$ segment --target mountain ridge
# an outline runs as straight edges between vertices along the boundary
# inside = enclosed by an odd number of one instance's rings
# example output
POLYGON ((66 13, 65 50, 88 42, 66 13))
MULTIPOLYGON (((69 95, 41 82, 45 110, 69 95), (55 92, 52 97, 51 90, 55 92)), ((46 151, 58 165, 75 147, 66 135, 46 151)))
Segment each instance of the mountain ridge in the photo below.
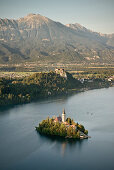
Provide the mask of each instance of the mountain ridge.
POLYGON ((28 14, 26 17, 20 18, 16 20, 12 19, 0 19, 0 63, 4 64, 5 63, 11 64, 20 62, 27 62, 25 61, 32 62, 30 61, 37 62, 41 63, 46 62, 58 63, 56 62, 64 63, 68 63, 72 62, 79 63, 112 63, 114 54, 114 34, 110 34, 110 35, 94 32, 84 27, 77 23, 64 25, 59 22, 56 22, 46 17, 39 14, 28 14))

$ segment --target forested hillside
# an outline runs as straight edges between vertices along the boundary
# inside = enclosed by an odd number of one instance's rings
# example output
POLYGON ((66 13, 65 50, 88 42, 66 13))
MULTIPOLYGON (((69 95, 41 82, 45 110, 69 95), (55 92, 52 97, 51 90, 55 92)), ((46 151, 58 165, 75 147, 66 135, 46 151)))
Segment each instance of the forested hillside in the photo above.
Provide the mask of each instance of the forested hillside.
POLYGON ((62 95, 66 95, 72 92, 77 92, 82 91, 85 89, 91 89, 105 87, 109 87, 111 84, 111 82, 109 82, 103 78, 92 78, 92 80, 87 79, 87 80, 83 82, 83 83, 75 78, 73 78, 71 74, 67 72, 66 71, 67 77, 68 78, 61 77, 60 74, 56 74, 55 72, 49 71, 51 72, 37 73, 36 73, 24 78, 0 78, 0 105, 8 105, 17 104, 26 103, 37 100, 41 98, 44 98, 52 96, 62 95))
POLYGON ((76 87, 78 88, 81 87, 81 82, 73 78, 71 74, 68 73, 68 79, 66 79, 60 76, 60 75, 53 72, 48 72, 50 73, 36 73, 28 77, 21 79, 9 79, 1 78, 0 81, 0 105, 16 104, 21 103, 25 103, 44 97, 52 96, 62 94, 66 94, 68 89, 76 87))

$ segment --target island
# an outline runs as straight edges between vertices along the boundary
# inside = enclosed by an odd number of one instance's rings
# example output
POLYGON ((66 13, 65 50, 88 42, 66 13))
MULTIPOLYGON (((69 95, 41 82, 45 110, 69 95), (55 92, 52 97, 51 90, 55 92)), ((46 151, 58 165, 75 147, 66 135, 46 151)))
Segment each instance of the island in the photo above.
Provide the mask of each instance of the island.
POLYGON ((62 118, 60 115, 57 117, 54 116, 51 118, 48 117, 47 119, 42 121, 43 122, 40 122, 38 127, 36 127, 36 130, 41 134, 47 135, 56 136, 72 139, 86 139, 90 137, 89 135, 88 137, 88 130, 85 129, 83 125, 79 124, 74 122, 74 120, 70 118, 66 118, 66 116, 65 109, 64 109, 62 114, 62 118))

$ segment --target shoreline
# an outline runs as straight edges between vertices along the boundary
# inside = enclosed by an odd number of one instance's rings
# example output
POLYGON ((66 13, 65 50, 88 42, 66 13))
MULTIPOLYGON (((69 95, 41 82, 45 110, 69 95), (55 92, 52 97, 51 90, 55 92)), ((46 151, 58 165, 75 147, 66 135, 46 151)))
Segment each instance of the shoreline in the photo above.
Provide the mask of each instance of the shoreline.
POLYGON ((4 78, 0 80, 0 106, 3 107, 7 106, 23 104, 30 103, 35 101, 42 100, 53 97, 62 96, 67 96, 72 94, 76 94, 82 92, 83 92, 94 89, 107 88, 113 85, 113 83, 112 78, 110 82, 106 79, 94 77, 95 78, 86 78, 84 79, 74 78, 73 75, 67 72, 66 73, 64 69, 55 69, 55 72, 51 71, 42 73, 36 73, 28 77, 27 77, 20 79, 4 79, 4 78))
POLYGON ((1 109, 6 109, 4 108, 5 106, 10 108, 11 107, 20 105, 29 104, 33 102, 36 102, 44 100, 53 98, 57 97, 57 98, 61 96, 63 97, 67 97, 73 95, 73 94, 77 94, 82 92, 86 92, 91 90, 100 89, 114 87, 114 86, 107 86, 109 87, 104 87, 90 88, 91 87, 86 88, 74 89, 67 89, 69 90, 63 93, 60 93, 55 95, 54 93, 54 95, 44 96, 45 97, 40 96, 39 98, 32 100, 30 102, 16 103, 1 105, 0 104, 1 109))
POLYGON ((42 133, 38 131, 37 131, 36 127, 37 128, 36 126, 35 128, 37 132, 38 133, 42 136, 53 138, 55 138, 67 140, 74 140, 72 141, 76 140, 80 140, 79 141, 83 139, 87 139, 92 137, 90 136, 87 135, 87 137, 74 138, 71 136, 72 137, 68 136, 63 137, 65 136, 54 135, 42 133))

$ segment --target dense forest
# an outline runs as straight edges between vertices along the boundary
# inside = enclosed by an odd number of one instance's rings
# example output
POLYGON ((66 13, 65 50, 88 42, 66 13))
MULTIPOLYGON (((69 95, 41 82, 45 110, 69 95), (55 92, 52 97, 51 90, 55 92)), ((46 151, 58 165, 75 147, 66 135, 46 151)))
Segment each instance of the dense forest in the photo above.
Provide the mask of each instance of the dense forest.
POLYGON ((78 89, 81 85, 81 83, 77 80, 73 78, 71 74, 68 74, 68 79, 66 79, 60 76, 60 75, 53 72, 50 72, 46 73, 36 73, 28 77, 26 77, 22 79, 11 79, 1 78, 0 81, 0 105, 16 104, 21 103, 25 103, 44 97, 53 96, 55 95, 64 94, 66 93, 68 89, 76 87, 78 87, 78 89))
POLYGON ((58 95, 67 95, 69 92, 78 91, 85 89, 92 89, 94 88, 109 87, 111 83, 105 80, 106 79, 96 78, 90 82, 86 81, 83 83, 75 78, 69 73, 67 71, 67 79, 63 77, 60 76, 60 74, 56 74, 56 73, 51 71, 46 73, 47 72, 36 73, 31 75, 27 77, 21 78, 10 78, 12 77, 6 78, 0 78, 0 106, 9 105, 15 104, 28 103, 37 99, 42 98, 58 95))

